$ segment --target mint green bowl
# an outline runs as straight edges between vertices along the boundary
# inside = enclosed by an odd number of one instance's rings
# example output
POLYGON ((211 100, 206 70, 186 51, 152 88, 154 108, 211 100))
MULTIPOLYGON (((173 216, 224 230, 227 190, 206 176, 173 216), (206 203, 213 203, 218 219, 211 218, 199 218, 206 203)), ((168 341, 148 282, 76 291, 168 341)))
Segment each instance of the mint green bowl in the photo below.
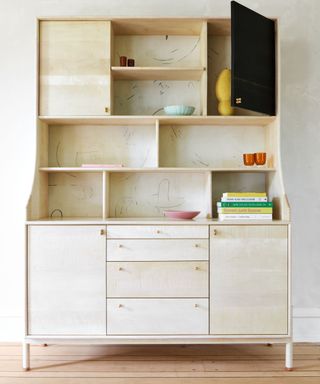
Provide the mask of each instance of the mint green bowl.
POLYGON ((168 106, 164 107, 164 111, 166 115, 192 115, 195 109, 196 108, 192 106, 178 105, 170 105, 172 106, 168 106))

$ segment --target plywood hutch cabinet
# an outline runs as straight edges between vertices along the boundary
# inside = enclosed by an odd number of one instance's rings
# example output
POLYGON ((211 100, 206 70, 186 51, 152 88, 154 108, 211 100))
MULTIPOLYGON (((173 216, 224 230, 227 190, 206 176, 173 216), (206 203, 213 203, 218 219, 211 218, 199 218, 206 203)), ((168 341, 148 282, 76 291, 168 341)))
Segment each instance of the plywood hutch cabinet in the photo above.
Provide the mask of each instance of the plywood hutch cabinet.
POLYGON ((118 19, 108 18, 39 20, 39 37, 37 157, 34 183, 27 210, 26 313, 23 366, 29 368, 29 346, 33 343, 84 343, 97 344, 138 343, 286 343, 286 368, 292 368, 290 276, 290 212, 282 181, 280 154, 279 74, 277 70, 279 61, 279 37, 277 24, 233 3, 232 19, 118 19), (273 221, 218 221, 215 206, 224 191, 266 191, 274 206, 273 221), (217 74, 232 62, 232 103, 240 102, 248 109, 237 108, 234 116, 218 116, 214 87, 217 74), (258 84, 247 67, 238 59, 245 44, 251 44, 252 54, 246 58, 249 67, 258 63, 262 53, 254 50, 255 40, 261 38, 258 49, 269 43, 273 47, 260 68, 258 84), (176 221, 163 218, 163 210, 172 208, 202 211, 198 219, 189 221, 176 221), (268 163, 261 167, 243 167, 241 153, 267 151, 268 163), (195 105, 193 116, 165 116, 162 107, 172 104, 195 105), (247 27, 267 24, 268 34, 257 31, 252 42, 243 28, 244 22, 247 27), (136 67, 119 67, 119 58, 123 55, 134 58, 136 67), (123 164, 121 168, 82 168, 85 163, 104 164, 123 164), (263 83, 265 78, 271 85, 270 89, 263 83), (252 85, 247 89, 243 84, 247 81, 252 85))

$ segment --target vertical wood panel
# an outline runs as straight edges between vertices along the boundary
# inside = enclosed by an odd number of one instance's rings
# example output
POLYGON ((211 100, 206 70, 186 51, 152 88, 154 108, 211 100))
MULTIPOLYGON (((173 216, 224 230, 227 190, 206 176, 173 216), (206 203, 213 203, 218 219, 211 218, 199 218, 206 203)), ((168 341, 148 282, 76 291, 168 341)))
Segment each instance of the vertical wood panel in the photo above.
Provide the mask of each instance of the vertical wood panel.
POLYGON ((105 236, 101 236, 100 231, 106 228, 103 226, 29 226, 28 239, 29 277, 28 302, 29 334, 36 335, 46 334, 51 335, 104 335, 106 330, 105 277, 106 241, 105 236))
POLYGON ((106 115, 105 108, 106 106, 110 115, 110 22, 106 21, 40 21, 40 115, 106 115))
POLYGON ((231 226, 219 227, 211 226, 210 257, 211 262, 210 269, 211 278, 210 297, 210 325, 211 333, 216 335, 233 334, 288 334, 288 319, 287 304, 288 296, 287 269, 288 263, 287 226, 231 226))

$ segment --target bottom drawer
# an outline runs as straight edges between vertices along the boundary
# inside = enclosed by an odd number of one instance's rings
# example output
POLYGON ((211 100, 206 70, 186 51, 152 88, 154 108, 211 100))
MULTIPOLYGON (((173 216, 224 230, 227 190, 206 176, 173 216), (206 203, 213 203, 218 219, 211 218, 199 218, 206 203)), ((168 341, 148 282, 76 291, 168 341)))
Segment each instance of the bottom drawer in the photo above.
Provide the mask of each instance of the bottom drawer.
POLYGON ((107 299, 107 334, 128 335, 143 335, 172 334, 176 335, 189 334, 208 334, 208 299, 107 299))

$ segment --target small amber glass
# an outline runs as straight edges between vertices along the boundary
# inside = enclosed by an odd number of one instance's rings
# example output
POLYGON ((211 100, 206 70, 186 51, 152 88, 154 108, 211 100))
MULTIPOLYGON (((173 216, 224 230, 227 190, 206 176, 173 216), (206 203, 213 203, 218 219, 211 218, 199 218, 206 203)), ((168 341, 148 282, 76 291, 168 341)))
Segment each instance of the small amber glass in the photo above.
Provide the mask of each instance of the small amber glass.
POLYGON ((255 153, 254 156, 254 161, 256 165, 264 165, 266 162, 266 153, 264 152, 258 152, 260 153, 255 153))
POLYGON ((243 153, 243 159, 244 165, 249 166, 255 165, 254 164, 254 154, 249 153, 245 153, 244 155, 243 153))
POLYGON ((127 66, 127 57, 125 56, 120 56, 120 66, 127 66))

